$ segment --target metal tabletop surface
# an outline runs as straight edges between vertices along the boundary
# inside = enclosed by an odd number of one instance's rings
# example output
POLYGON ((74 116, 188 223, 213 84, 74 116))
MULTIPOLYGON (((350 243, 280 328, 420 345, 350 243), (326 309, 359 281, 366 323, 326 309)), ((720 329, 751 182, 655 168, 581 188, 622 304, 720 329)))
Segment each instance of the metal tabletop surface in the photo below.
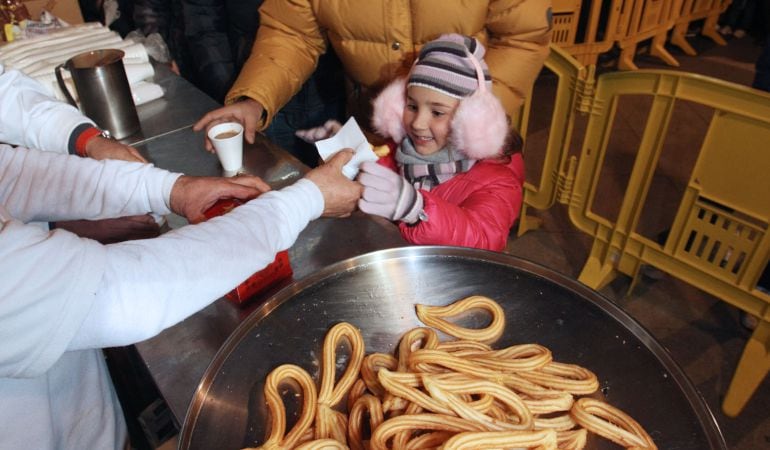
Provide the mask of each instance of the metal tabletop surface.
MULTIPOLYGON (((249 310, 239 308, 225 299, 219 299, 203 310, 149 340, 136 344, 136 348, 177 421, 181 424, 191 400, 204 372, 220 347, 248 314, 249 310)), ((406 245, 395 226, 387 221, 356 212, 352 217, 345 219, 318 219, 309 224, 288 252, 294 274, 293 280, 298 280, 333 263, 371 251, 406 245)), ((158 167, 190 175, 207 176, 218 176, 223 173, 216 156, 203 150, 203 133, 194 133, 189 126, 170 133, 147 140, 136 145, 140 152, 158 167)), ((247 172, 261 177, 275 190, 293 183, 309 169, 287 152, 269 142, 265 137, 258 136, 256 144, 244 146, 244 167, 247 172)), ((168 217, 169 224, 174 228, 185 225, 187 221, 174 215, 168 217)), ((264 299, 292 280, 288 280, 260 297, 264 299)), ((261 301, 258 297, 251 304, 251 309, 261 301)))
MULTIPOLYGON (((334 324, 345 321, 361 329, 367 352, 393 352, 402 333, 421 325, 415 314, 414 304, 444 305, 471 295, 484 295, 496 300, 504 309, 506 318, 505 333, 494 345, 495 349, 523 343, 538 343, 551 349, 554 360, 584 366, 598 375, 601 389, 595 395, 621 409, 640 422, 661 449, 722 449, 727 448, 713 416, 682 370, 647 331, 619 307, 586 286, 542 266, 505 254, 449 247, 408 247, 371 253, 327 267, 279 292, 251 314, 228 339, 206 372, 197 391, 180 436, 180 449, 244 448, 264 441, 268 414, 263 393, 264 379, 273 368, 288 363, 299 365, 318 381, 321 365, 319 359, 325 335, 334 324)), ((489 322, 486 314, 469 313, 458 320, 461 325, 478 328, 489 322)), ((611 442, 592 435, 588 448, 599 449, 619 448, 611 442)), ((341 371, 348 353, 337 354, 337 371, 341 371)), ((286 417, 296 417, 298 404, 289 403, 286 417)))
POLYGON ((121 140, 120 142, 135 146, 149 140, 190 127, 206 113, 220 106, 217 102, 186 80, 176 75, 164 64, 154 64, 155 73, 153 81, 161 86, 164 92, 164 96, 137 107, 137 111, 140 121, 141 130, 136 133, 121 140))

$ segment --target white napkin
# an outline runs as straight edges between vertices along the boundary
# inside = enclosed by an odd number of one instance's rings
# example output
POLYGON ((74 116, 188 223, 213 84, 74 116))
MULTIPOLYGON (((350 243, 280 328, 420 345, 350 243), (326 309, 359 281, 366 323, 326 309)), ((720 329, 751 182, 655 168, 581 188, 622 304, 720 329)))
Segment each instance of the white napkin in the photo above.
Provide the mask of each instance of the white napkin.
POLYGON ((136 106, 141 105, 158 98, 163 97, 164 93, 162 88, 159 84, 143 81, 141 81, 130 85, 130 89, 136 106))
POLYGON ((358 172, 361 163, 367 161, 377 161, 377 157, 355 119, 352 116, 339 131, 333 137, 315 142, 315 144, 322 159, 326 161, 339 151, 346 148, 354 149, 354 157, 343 167, 343 174, 351 180, 355 178, 358 172))

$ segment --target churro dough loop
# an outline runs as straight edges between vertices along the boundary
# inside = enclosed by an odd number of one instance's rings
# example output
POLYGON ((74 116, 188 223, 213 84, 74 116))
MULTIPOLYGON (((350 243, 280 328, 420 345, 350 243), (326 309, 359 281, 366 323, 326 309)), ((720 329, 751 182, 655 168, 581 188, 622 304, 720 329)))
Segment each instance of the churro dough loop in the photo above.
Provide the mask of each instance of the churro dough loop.
POLYGON ((347 410, 350 411, 357 400, 361 397, 369 392, 365 383, 363 379, 359 378, 359 379, 355 381, 349 392, 347 402, 347 410))
POLYGON ((586 397, 576 401, 571 410, 571 415, 576 423, 590 431, 600 435, 626 448, 639 449, 657 449, 651 438, 643 428, 633 419, 621 410, 606 403, 595 399, 586 397))
POLYGON ((397 370, 398 365, 398 361, 394 356, 383 353, 372 353, 364 358, 361 368, 361 377, 366 384, 369 391, 378 396, 384 395, 385 391, 377 379, 377 373, 382 367, 392 371, 397 370))
POLYGON ((332 439, 321 439, 307 442, 295 448, 295 450, 347 450, 350 448, 339 441, 332 439))
POLYGON ((363 432, 363 421, 367 413, 369 417, 369 425, 371 430, 375 430, 384 420, 384 416, 380 399, 372 395, 367 394, 359 398, 350 410, 348 422, 348 429, 347 440, 348 444, 352 450, 365 450, 365 446, 363 432))
POLYGON ((451 353, 465 351, 490 351, 491 347, 488 345, 481 342, 469 340, 455 340, 451 341, 440 342, 435 349, 451 353))
POLYGON ((424 430, 456 432, 467 431, 483 431, 483 426, 474 422, 456 417, 439 414, 416 414, 414 415, 402 415, 387 420, 381 424, 373 434, 370 444, 370 450, 383 450, 387 449, 387 441, 396 434, 403 431, 419 431, 424 430))
POLYGON ((264 386, 264 394, 271 419, 271 427, 267 439, 259 449, 293 449, 313 423, 316 411, 317 396, 315 383, 305 370, 295 365, 286 364, 273 369, 267 377, 264 386), (278 388, 287 382, 292 382, 299 387, 299 393, 302 397, 302 411, 299 418, 290 432, 286 435, 286 410, 278 388))
POLYGON ((345 442, 346 437, 347 417, 334 409, 344 398, 358 378, 365 351, 363 338, 359 330, 350 324, 343 322, 332 327, 325 337, 322 352, 322 367, 321 384, 318 394, 318 405, 316 413, 315 440, 330 438, 345 442), (335 386, 337 355, 337 347, 343 340, 347 340, 350 346, 350 353, 346 368, 335 386))
POLYGON ((598 379, 595 374, 587 369, 577 365, 551 362, 546 365, 534 371, 523 371, 518 373, 519 376, 539 385, 552 389, 561 390, 577 395, 589 395, 597 391, 599 387, 598 379))
POLYGON ((443 450, 478 450, 508 448, 532 448, 546 450, 555 450, 557 447, 557 435, 555 431, 551 430, 540 430, 536 431, 515 431, 481 432, 466 432, 460 433, 447 440, 445 444, 440 448, 443 450))
POLYGON ((423 323, 458 339, 478 341, 483 343, 490 344, 498 340, 504 331, 505 325, 505 314, 501 306, 491 299, 483 296, 471 296, 446 306, 416 305, 416 312, 418 317, 423 323), (444 319, 455 316, 473 309, 483 309, 490 313, 492 317, 490 324, 485 328, 479 329, 472 329, 461 327, 444 319))
POLYGON ((581 450, 585 448, 587 441, 588 430, 582 428, 565 431, 557 431, 557 447, 561 450, 581 450))

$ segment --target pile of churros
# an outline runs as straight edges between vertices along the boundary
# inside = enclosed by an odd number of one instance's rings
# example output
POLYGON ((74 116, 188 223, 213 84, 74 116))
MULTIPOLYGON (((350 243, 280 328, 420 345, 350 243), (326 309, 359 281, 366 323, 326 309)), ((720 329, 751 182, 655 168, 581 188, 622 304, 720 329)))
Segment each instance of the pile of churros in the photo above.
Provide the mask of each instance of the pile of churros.
POLYGON ((503 335, 506 315, 498 303, 484 296, 472 296, 443 307, 416 305, 417 317, 427 326, 410 330, 402 336, 395 355, 380 353, 366 354, 361 332, 349 323, 340 323, 331 328, 324 339, 319 387, 303 368, 289 364, 277 367, 266 378, 264 392, 270 415, 269 432, 261 449, 351 449, 356 450, 415 449, 580 449, 585 448, 589 432, 608 439, 625 448, 638 449, 656 449, 654 442, 640 424, 620 410, 591 396, 600 388, 596 375, 583 367, 554 361, 548 348, 535 344, 526 344, 497 349, 490 346, 503 335), (480 329, 463 328, 451 322, 449 318, 477 309, 485 310, 492 316, 489 325, 480 329), (302 410, 292 428, 287 433, 286 411, 279 389, 292 388, 302 399, 302 410), (338 379, 336 372, 337 350, 345 340, 349 346, 348 366, 338 379), (437 330, 456 339, 440 342, 437 330))

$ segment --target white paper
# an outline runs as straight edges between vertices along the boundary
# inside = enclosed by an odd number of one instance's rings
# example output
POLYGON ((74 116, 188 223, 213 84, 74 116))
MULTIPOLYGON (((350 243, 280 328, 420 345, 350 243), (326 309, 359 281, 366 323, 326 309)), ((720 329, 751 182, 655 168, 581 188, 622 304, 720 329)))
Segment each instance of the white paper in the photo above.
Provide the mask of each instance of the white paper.
POLYGON ((355 119, 352 116, 339 131, 333 137, 315 142, 315 144, 322 159, 326 161, 342 149, 349 148, 354 150, 354 156, 343 168, 343 174, 350 179, 354 179, 358 173, 360 164, 366 161, 377 161, 377 157, 355 119))

